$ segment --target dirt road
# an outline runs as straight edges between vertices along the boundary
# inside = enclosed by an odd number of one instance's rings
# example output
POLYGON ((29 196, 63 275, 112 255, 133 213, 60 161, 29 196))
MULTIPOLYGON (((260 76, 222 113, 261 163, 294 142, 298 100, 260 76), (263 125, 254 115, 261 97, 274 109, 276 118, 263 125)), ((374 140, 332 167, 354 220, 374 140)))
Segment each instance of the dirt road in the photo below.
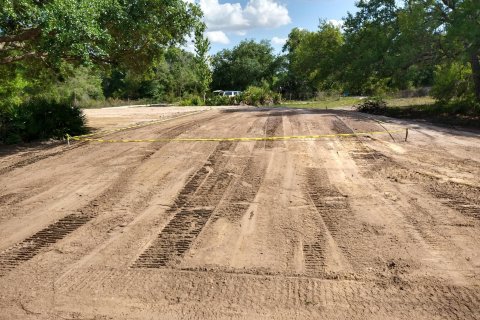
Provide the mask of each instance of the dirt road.
MULTIPOLYGON (((238 108, 212 110, 152 125, 108 134, 107 139, 167 139, 161 142, 119 143, 76 142, 71 145, 42 146, 25 150, 4 151, 0 160, 0 319, 480 319, 480 135, 415 123, 403 123, 387 119, 383 122, 349 111, 266 110, 238 108), (410 127, 409 141, 404 143, 404 132, 360 137, 332 137, 315 140, 259 141, 177 142, 168 139, 200 137, 260 137, 329 134, 396 130, 410 127)), ((126 116, 117 121, 123 111, 119 109, 109 115, 108 121, 92 111, 89 115, 92 126, 112 128, 127 124, 133 118, 126 116)), ((187 109, 173 111, 167 108, 157 110, 140 120, 157 119, 163 111, 174 117, 187 109)))

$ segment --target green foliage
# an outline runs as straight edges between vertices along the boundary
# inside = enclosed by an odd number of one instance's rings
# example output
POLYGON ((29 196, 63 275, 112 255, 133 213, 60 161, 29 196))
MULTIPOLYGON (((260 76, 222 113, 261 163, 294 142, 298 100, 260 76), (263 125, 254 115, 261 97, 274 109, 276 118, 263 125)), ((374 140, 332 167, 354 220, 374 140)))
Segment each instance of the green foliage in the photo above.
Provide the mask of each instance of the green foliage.
POLYGON ((387 95, 399 90, 411 90, 415 88, 435 86, 434 93, 439 99, 446 100, 461 97, 474 97, 480 102, 480 29, 478 25, 480 10, 477 0, 444 1, 440 0, 423 1, 419 0, 400 2, 393 0, 361 0, 356 3, 357 9, 356 13, 347 15, 342 31, 327 23, 321 21, 318 32, 293 29, 284 48, 287 61, 287 70, 279 79, 281 92, 293 98, 310 98, 323 91, 336 90, 356 95, 387 95), (468 76, 468 68, 472 69, 468 76))
POLYGON ((197 28, 195 35, 195 49, 196 55, 195 57, 196 75, 198 78, 198 84, 199 90, 205 103, 206 94, 212 82, 212 72, 210 69, 210 60, 209 51, 211 47, 208 39, 203 36, 204 28, 197 28))
POLYGON ((100 101, 104 101, 104 97, 102 87, 102 80, 99 73, 87 67, 79 67, 72 70, 71 66, 67 65, 66 76, 62 81, 53 82, 48 89, 36 95, 38 97, 42 97, 45 99, 62 103, 71 103, 75 106, 80 107, 87 107, 100 101))
POLYGON ((242 93, 241 98, 242 102, 248 105, 259 106, 264 106, 279 105, 281 102, 281 95, 272 91, 268 87, 264 86, 260 87, 254 86, 250 86, 242 93))
POLYGON ((0 141, 7 144, 16 143, 23 141, 27 142, 32 140, 54 138, 58 139, 65 137, 66 134, 75 135, 82 134, 86 132, 84 115, 79 108, 70 105, 49 100, 37 99, 23 103, 17 107, 11 107, 3 108, 0 112, 0 141))
POLYGON ((9 107, 14 106, 18 106, 25 98, 24 90, 29 84, 21 73, 14 69, 6 66, 0 66, 0 74, 3 74, 3 77, 0 76, 0 110, 9 107))
POLYGON ((208 88, 208 73, 200 60, 207 59, 207 57, 200 58, 187 51, 177 48, 170 48, 155 62, 150 71, 141 75, 120 69, 116 69, 111 72, 109 76, 103 78, 104 95, 109 98, 129 100, 148 99, 157 102, 173 102, 177 101, 186 95, 199 95, 203 96, 208 88))
POLYGON ((212 89, 227 90, 243 90, 252 85, 261 85, 263 79, 271 83, 280 68, 279 60, 273 53, 273 49, 269 42, 264 40, 259 43, 252 40, 249 41, 245 40, 231 50, 225 49, 214 55, 212 59, 213 75, 212 89))
POLYGON ((77 133, 83 130, 83 120, 78 107, 86 107, 97 104, 107 98, 143 99, 147 98, 170 99, 183 96, 187 93, 205 92, 208 87, 207 53, 209 48, 208 40, 203 38, 204 25, 201 21, 202 13, 197 5, 181 0, 140 0, 136 1, 116 0, 57 0, 47 1, 25 0, 0 0, 0 101, 1 141, 14 142, 62 136, 66 133, 77 133), (198 61, 194 56, 174 47, 185 43, 185 37, 193 33, 197 36, 198 61))
POLYGON ((304 76, 304 82, 308 83, 310 87, 319 90, 332 90, 340 87, 336 80, 338 74, 341 69, 339 68, 338 59, 339 52, 343 44, 343 37, 340 29, 327 22, 321 22, 318 32, 313 32, 303 31, 299 34, 296 30, 290 37, 300 37, 296 42, 295 47, 290 49, 289 56, 290 66, 294 74, 300 77, 304 76))
POLYGON ((200 106, 204 105, 204 98, 197 95, 188 95, 188 96, 183 98, 180 103, 181 106, 200 106))
POLYGON ((445 64, 438 66, 435 71, 435 83, 431 92, 432 96, 444 103, 453 100, 468 100, 473 101, 473 84, 471 80, 472 74, 471 70, 467 65, 456 62, 445 64))
POLYGON ((66 0, 44 1, 25 0, 9 1, 3 0, 0 9, 0 41, 3 45, 0 55, 0 64, 27 60, 33 63, 47 64, 54 67, 65 61, 84 63, 121 65, 123 68, 138 72, 143 71, 158 57, 162 54, 164 48, 169 45, 183 43, 186 35, 191 33, 200 23, 201 12, 198 6, 179 0, 140 0, 136 1, 114 0, 66 0))

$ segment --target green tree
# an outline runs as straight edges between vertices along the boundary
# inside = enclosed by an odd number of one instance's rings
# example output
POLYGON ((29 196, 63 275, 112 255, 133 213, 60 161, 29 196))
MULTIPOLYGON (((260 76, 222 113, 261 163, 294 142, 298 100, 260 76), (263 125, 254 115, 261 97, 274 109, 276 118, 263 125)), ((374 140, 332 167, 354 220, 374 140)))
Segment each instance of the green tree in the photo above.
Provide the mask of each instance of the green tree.
POLYGON ((290 32, 286 43, 283 48, 285 55, 286 72, 283 73, 283 76, 280 81, 281 90, 284 96, 286 97, 298 99, 305 99, 312 96, 316 90, 316 89, 309 80, 307 74, 299 70, 294 66, 299 64, 296 61, 298 60, 297 55, 299 46, 306 41, 305 40, 310 33, 310 32, 304 29, 294 28, 290 32))
MULTIPOLYGON (((411 86, 432 85, 435 73, 440 80, 438 65, 444 70, 449 70, 448 65, 455 66, 469 64, 471 69, 470 81, 477 101, 480 101, 480 5, 478 0, 408 0, 402 5, 394 0, 361 0, 356 4, 359 10, 354 14, 348 14, 345 23, 345 45, 342 51, 344 69, 342 80, 353 91, 360 93, 372 93, 380 88, 402 89, 411 86)), ((461 91, 464 98, 470 95, 463 90, 456 90, 457 94, 461 91)), ((449 76, 454 73, 445 71, 449 76)))
POLYGON ((310 87, 316 90, 326 90, 339 89, 340 87, 337 81, 338 74, 341 69, 338 63, 338 55, 343 43, 343 37, 339 28, 322 20, 318 31, 314 32, 303 32, 299 34, 297 30, 292 36, 299 36, 297 43, 293 46, 288 43, 289 51, 290 66, 294 73, 298 75, 304 75, 310 87))
POLYGON ((435 12, 440 26, 445 28, 447 40, 459 50, 454 53, 458 53, 457 59, 469 63, 471 68, 474 92, 477 102, 480 102, 480 4, 478 0, 431 0, 425 2, 428 10, 435 12))
POLYGON ((245 40, 231 50, 226 49, 221 51, 214 56, 212 60, 213 72, 213 80, 212 85, 214 89, 239 90, 244 90, 249 86, 254 85, 258 86, 262 84, 262 80, 272 83, 274 78, 279 70, 280 65, 277 58, 273 53, 273 49, 269 42, 264 40, 259 43, 252 40, 245 40))
POLYGON ((357 4, 358 11, 354 14, 349 13, 345 19, 344 28, 345 45, 342 48, 341 60, 342 70, 341 80, 350 92, 358 94, 370 94, 380 90, 388 83, 392 75, 392 71, 389 66, 387 57, 393 52, 393 41, 398 34, 397 11, 396 0, 360 0, 357 4))
POLYGON ((139 71, 143 70, 162 53, 166 46, 183 42, 186 35, 192 32, 201 15, 201 11, 196 5, 188 4, 181 0, 138 0, 134 1, 124 0, 47 0, 43 1, 31 0, 0 0, 0 64, 8 64, 20 61, 27 61, 37 63, 44 63, 49 66, 57 66, 63 61, 74 62, 122 65, 126 68, 139 71))
POLYGON ((209 89, 212 82, 212 72, 210 68, 210 57, 209 52, 210 48, 210 43, 208 39, 204 37, 204 28, 197 28, 195 35, 195 50, 196 54, 195 58, 196 66, 196 71, 198 79, 199 85, 199 91, 203 98, 204 102, 206 101, 206 93, 209 89))

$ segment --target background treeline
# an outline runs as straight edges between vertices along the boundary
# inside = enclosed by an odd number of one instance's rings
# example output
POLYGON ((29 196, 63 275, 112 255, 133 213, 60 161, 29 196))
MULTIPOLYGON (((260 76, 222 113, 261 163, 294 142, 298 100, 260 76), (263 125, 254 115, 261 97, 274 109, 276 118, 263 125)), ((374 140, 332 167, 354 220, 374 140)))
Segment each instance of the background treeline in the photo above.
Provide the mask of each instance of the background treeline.
POLYGON ((317 31, 292 29, 281 54, 276 54, 268 41, 245 40, 232 49, 225 49, 209 57, 210 44, 204 36, 205 27, 201 20, 202 14, 198 6, 179 0, 103 0, 81 1, 57 0, 43 1, 23 0, 11 1, 3 0, 0 9, 0 140, 8 143, 80 133, 86 131, 79 107, 94 107, 133 103, 177 103, 183 105, 217 105, 242 102, 253 105, 278 104, 281 98, 291 100, 319 99, 330 96, 370 96, 430 94, 438 100, 440 106, 466 113, 478 113, 480 97, 480 3, 476 0, 359 0, 357 13, 347 15, 341 28, 321 20, 317 31), (232 100, 212 95, 212 90, 244 90, 243 95, 232 100), (186 38, 190 38, 195 47, 194 53, 184 50, 186 38))
POLYGON ((287 57, 287 74, 282 80, 282 93, 299 98, 312 96, 321 92, 339 92, 352 95, 383 95, 404 90, 414 93, 420 89, 425 89, 441 102, 462 101, 466 108, 472 108, 480 99, 480 3, 476 0, 410 0, 402 2, 391 0, 362 0, 357 3, 358 13, 347 15, 342 30, 326 22, 321 22, 317 32, 295 29, 290 34, 284 49, 287 57))

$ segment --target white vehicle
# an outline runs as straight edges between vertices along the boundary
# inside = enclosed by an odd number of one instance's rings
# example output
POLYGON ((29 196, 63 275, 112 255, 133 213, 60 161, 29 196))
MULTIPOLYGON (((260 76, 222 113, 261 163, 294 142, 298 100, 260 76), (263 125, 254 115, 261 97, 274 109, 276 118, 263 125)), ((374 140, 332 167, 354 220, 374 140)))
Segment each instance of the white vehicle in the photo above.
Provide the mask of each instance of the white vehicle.
POLYGON ((213 92, 215 94, 221 96, 234 97, 238 96, 243 92, 239 91, 229 91, 217 90, 213 92))

